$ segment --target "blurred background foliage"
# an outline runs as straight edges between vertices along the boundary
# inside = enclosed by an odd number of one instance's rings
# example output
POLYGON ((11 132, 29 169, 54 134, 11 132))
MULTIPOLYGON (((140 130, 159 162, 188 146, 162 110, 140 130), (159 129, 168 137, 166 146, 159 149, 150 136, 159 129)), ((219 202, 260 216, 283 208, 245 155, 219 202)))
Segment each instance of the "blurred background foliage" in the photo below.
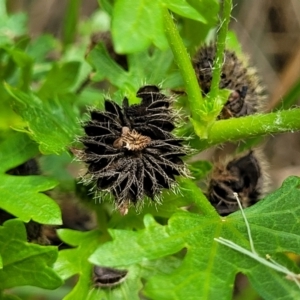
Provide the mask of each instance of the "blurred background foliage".
MULTIPOLYGON (((69 116, 61 116, 61 121, 75 125, 66 131, 65 139, 70 137, 68 130, 78 131, 77 121, 86 105, 99 105, 103 86, 96 83, 85 85, 93 68, 84 60, 90 43, 91 33, 108 30, 110 26, 109 14, 98 8, 109 1, 83 0, 7 0, 8 19, 3 15, 5 2, 2 0, 0 6, 0 56, 2 63, 0 74, 0 120, 1 140, 8 134, 11 128, 24 130, 25 121, 11 109, 11 95, 5 85, 15 86, 25 92, 32 88, 42 100, 49 101, 50 108, 59 107, 57 102, 48 100, 49 95, 58 95, 71 112, 69 116), (15 45, 10 45, 13 39, 15 45)), ((300 2, 296 0, 283 1, 279 0, 235 0, 230 28, 237 36, 243 50, 249 57, 261 75, 269 93, 268 112, 280 107, 288 108, 281 102, 299 104, 300 96, 300 2)), ((300 133, 287 133, 265 138, 264 149, 270 163, 270 171, 274 188, 278 188, 286 177, 292 175, 300 175, 300 133)), ((73 184, 73 177, 69 174, 76 174, 78 169, 69 156, 62 154, 58 158, 50 155, 41 159, 41 168, 62 182, 61 188, 68 190, 73 184), (67 167, 66 173, 57 172, 57 168, 53 167, 53 161, 67 167)), ((31 287, 14 288, 14 293, 19 295, 22 299, 60 299, 71 290, 72 280, 63 287, 53 292, 31 287)), ((241 292, 237 294, 236 299, 260 299, 248 285, 245 277, 240 277, 238 286, 241 292)), ((190 30, 189 34, 198 35, 193 29, 193 20, 184 30, 190 30)), ((212 154, 209 150, 199 156, 206 160, 212 154)), ((59 146, 54 149, 42 149, 46 152, 60 152, 59 146)), ((19 105, 14 104, 14 110, 22 110, 22 100, 19 105)), ((194 50, 196 45, 190 45, 190 51, 194 50)))

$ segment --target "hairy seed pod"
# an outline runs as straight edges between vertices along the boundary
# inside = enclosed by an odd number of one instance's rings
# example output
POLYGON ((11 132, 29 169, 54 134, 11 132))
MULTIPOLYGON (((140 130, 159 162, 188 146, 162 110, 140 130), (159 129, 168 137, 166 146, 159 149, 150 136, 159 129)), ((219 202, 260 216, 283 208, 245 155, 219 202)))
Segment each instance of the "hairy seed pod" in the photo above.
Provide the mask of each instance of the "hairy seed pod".
MULTIPOLYGON (((219 88, 222 89, 228 89, 232 91, 218 118, 221 119, 227 119, 233 117, 240 117, 263 111, 265 104, 265 99, 264 90, 260 85, 256 70, 253 68, 249 67, 246 61, 242 61, 233 51, 225 50, 224 55, 224 61, 222 66, 222 70, 219 88)), ((200 86, 203 92, 204 97, 210 90, 212 79, 212 73, 214 61, 216 53, 216 45, 214 44, 202 47, 195 55, 193 61, 193 66, 200 86)))
POLYGON ((93 282, 95 287, 100 288, 112 288, 117 286, 121 284, 125 279, 127 275, 128 271, 126 270, 120 270, 112 268, 98 266, 94 266, 93 273, 93 282))
POLYGON ((220 215, 225 216, 239 209, 233 193, 236 192, 244 208, 253 205, 263 197, 267 191, 269 183, 269 180, 266 171, 265 161, 259 150, 252 150, 243 155, 227 161, 228 162, 215 164, 210 176, 208 187, 207 196, 209 200, 219 213, 220 215))
POLYGON ((147 196, 153 200, 159 196, 163 188, 170 189, 176 186, 175 175, 187 175, 187 169, 181 158, 187 153, 187 148, 182 145, 182 140, 177 138, 171 133, 175 126, 176 116, 171 106, 173 99, 162 94, 157 86, 150 85, 140 88, 136 96, 142 99, 140 104, 128 105, 128 99, 124 97, 122 108, 114 102, 109 100, 105 100, 105 111, 91 110, 91 120, 83 125, 86 135, 80 139, 86 148, 79 154, 80 159, 88 164, 88 174, 92 176, 90 180, 95 181, 98 190, 111 192, 121 213, 126 214, 130 204, 140 204, 143 197, 147 196))

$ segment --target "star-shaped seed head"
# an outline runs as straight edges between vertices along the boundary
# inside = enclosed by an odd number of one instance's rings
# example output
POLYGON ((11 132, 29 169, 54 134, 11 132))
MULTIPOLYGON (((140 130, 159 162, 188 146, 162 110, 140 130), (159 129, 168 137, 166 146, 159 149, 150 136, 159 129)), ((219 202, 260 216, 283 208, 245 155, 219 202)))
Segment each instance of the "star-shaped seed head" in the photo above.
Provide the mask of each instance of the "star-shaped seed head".
POLYGON ((105 111, 90 110, 91 120, 83 125, 86 135, 80 139, 85 146, 79 157, 88 165, 87 175, 90 181, 95 181, 98 190, 111 192, 115 199, 116 204, 122 214, 126 214, 131 203, 135 205, 141 204, 144 195, 153 200, 159 199, 162 189, 173 189, 176 185, 175 175, 187 176, 187 169, 181 157, 187 154, 188 148, 182 145, 183 140, 175 137, 171 132, 175 127, 176 115, 172 106, 173 99, 161 93, 157 86, 148 85, 138 89, 137 96, 142 99, 140 104, 128 105, 128 99, 124 98, 122 107, 110 100, 105 100, 105 111))

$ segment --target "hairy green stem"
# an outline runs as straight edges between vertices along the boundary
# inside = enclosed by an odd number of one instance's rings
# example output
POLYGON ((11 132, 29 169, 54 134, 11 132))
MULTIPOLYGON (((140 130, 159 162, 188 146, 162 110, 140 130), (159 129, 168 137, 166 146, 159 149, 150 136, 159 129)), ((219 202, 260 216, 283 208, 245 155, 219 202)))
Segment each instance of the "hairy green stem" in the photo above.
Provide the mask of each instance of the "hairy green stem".
POLYGON ((300 130, 300 108, 283 111, 279 111, 267 114, 255 115, 239 118, 232 118, 228 120, 221 120, 214 123, 210 130, 208 140, 200 140, 198 145, 200 149, 198 150, 203 150, 217 144, 231 141, 235 141, 252 137, 275 133, 291 132, 300 130))
POLYGON ((213 66, 213 74, 211 86, 211 99, 218 99, 217 94, 218 96, 219 88, 220 78, 223 62, 223 58, 225 47, 228 28, 228 25, 230 20, 230 16, 232 8, 232 0, 224 0, 223 3, 222 17, 221 19, 219 31, 217 39, 217 47, 216 54, 213 66))
POLYGON ((188 98, 190 110, 192 115, 192 119, 197 122, 201 121, 199 114, 199 107, 203 102, 201 93, 198 82, 196 77, 195 72, 192 66, 191 59, 184 45, 176 27, 169 12, 167 8, 164 8, 164 13, 163 13, 165 25, 165 32, 170 46, 174 56, 175 61, 180 71, 184 81, 188 98))

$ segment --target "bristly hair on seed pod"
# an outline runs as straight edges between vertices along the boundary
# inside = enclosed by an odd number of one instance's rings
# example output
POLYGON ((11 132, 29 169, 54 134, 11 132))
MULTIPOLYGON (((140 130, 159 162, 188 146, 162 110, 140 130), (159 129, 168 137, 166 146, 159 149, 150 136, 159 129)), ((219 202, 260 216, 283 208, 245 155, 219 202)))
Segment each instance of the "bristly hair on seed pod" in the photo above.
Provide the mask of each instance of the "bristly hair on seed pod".
MULTIPOLYGON (((265 93, 264 88, 260 85, 259 78, 255 69, 249 66, 246 60, 242 60, 237 56, 235 52, 229 50, 225 50, 219 89, 228 89, 232 91, 218 118, 219 119, 227 119, 233 117, 240 117, 263 111, 265 104, 265 93)), ((210 44, 202 47, 195 55, 193 59, 193 64, 199 84, 203 92, 204 97, 210 90, 212 79, 213 66, 216 53, 216 44, 210 44)))
POLYGON ((232 158, 222 163, 216 163, 211 173, 208 185, 208 189, 206 195, 209 200, 221 216, 225 216, 240 209, 233 193, 237 193, 243 207, 251 206, 261 199, 268 192, 270 183, 268 175, 266 171, 267 167, 263 155, 259 149, 255 149, 232 159, 232 158))
POLYGON ((175 137, 171 132, 175 128, 176 114, 171 105, 174 99, 161 93, 159 87, 152 85, 147 85, 140 88, 137 93, 137 97, 142 98, 141 103, 130 106, 125 96, 122 107, 110 100, 105 100, 105 111, 90 110, 91 120, 83 125, 86 135, 80 139, 84 146, 78 157, 88 165, 88 171, 86 175, 90 177, 89 181, 94 181, 98 190, 111 192, 115 199, 116 205, 122 214, 126 214, 131 204, 137 206, 142 203, 142 198, 146 196, 153 200, 158 200, 162 189, 173 189, 176 185, 175 175, 187 176, 187 169, 181 157, 187 154, 188 148, 182 144, 183 140, 175 137))

